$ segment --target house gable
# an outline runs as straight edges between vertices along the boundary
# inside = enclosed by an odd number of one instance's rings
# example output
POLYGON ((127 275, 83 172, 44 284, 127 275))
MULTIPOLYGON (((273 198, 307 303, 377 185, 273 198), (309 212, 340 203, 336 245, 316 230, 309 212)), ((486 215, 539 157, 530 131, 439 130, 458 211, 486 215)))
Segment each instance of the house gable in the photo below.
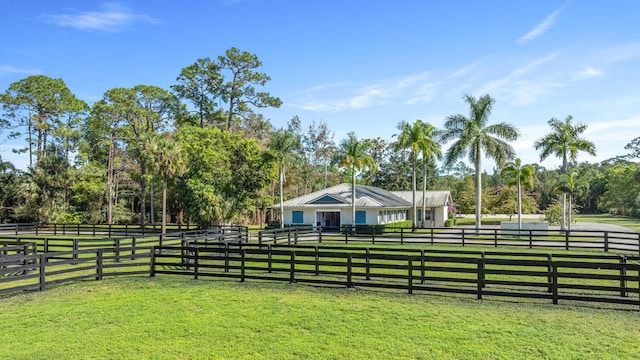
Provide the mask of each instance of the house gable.
POLYGON ((315 199, 308 202, 308 204, 313 205, 336 205, 347 204, 349 203, 335 196, 329 195, 331 194, 326 194, 324 195, 319 197, 315 199))

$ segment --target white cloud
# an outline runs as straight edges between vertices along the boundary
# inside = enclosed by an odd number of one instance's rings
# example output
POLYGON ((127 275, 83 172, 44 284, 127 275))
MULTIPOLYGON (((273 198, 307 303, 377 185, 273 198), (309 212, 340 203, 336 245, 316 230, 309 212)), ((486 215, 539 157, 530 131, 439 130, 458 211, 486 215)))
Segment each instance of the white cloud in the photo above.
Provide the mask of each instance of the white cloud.
POLYGON ((566 6, 566 4, 550 14, 545 19, 524 35, 518 39, 518 44, 523 44, 532 40, 544 34, 555 24, 556 18, 559 14, 566 6))
POLYGON ((122 30, 131 24, 139 22, 154 24, 161 23, 159 20, 148 15, 135 12, 122 3, 104 3, 101 11, 93 11, 81 12, 73 14, 47 15, 42 16, 45 22, 57 25, 63 27, 67 27, 82 30, 90 30, 110 32, 117 32, 122 30))
POLYGON ((36 74, 41 72, 37 69, 27 68, 20 68, 8 65, 0 65, 0 75, 3 74, 9 73, 16 74, 36 74))
POLYGON ((368 108, 387 104, 391 99, 408 98, 407 104, 430 101, 435 85, 424 82, 430 75, 427 71, 416 74, 396 79, 372 84, 349 90, 348 89, 340 94, 334 91, 327 95, 334 98, 338 96, 342 98, 339 100, 317 100, 318 97, 322 96, 321 92, 330 88, 339 87, 345 87, 351 83, 347 82, 339 82, 323 85, 315 86, 296 95, 303 95, 307 98, 314 98, 311 100, 293 100, 293 103, 299 103, 291 106, 312 111, 329 111, 333 112, 368 108))
POLYGON ((610 130, 622 131, 622 133, 628 133, 630 128, 631 129, 636 131, 640 130, 640 115, 625 119, 604 121, 602 122, 591 122, 584 134, 598 135, 602 134, 603 131, 610 130))

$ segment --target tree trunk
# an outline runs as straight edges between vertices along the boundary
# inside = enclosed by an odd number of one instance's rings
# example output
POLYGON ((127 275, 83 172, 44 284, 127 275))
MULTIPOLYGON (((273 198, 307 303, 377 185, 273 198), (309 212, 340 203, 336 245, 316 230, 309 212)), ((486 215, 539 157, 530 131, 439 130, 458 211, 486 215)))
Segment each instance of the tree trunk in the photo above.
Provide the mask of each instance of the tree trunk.
POLYGON ((107 199, 108 197, 107 214, 107 224, 113 224, 113 203, 114 181, 113 176, 114 178, 113 170, 114 154, 113 133, 110 140, 108 159, 108 169, 107 178, 108 194, 107 199))
POLYGON ((475 211, 476 225, 476 230, 481 230, 481 214, 482 198, 481 194, 482 190, 481 183, 481 164, 480 149, 478 149, 476 153, 475 169, 476 173, 476 180, 475 178, 476 186, 476 207, 475 211))
POLYGON ((166 235, 166 226, 167 218, 166 214, 167 202, 167 181, 166 177, 167 176, 163 177, 162 190, 162 216, 161 229, 161 233, 163 236, 166 235))
POLYGON ((426 226, 425 220, 426 216, 426 194, 427 172, 427 164, 426 159, 423 159, 424 164, 423 165, 423 176, 422 197, 422 213, 421 224, 421 228, 425 228, 426 226))
MULTIPOLYGON (((565 192, 562 193, 561 208, 561 231, 565 231, 566 229, 566 203, 567 199, 566 194, 565 192)), ((562 170, 561 168, 562 174, 566 174, 567 173, 568 161, 567 163, 566 152, 563 157, 562 170)))
POLYGON ((147 183, 146 174, 146 167, 144 163, 140 163, 141 176, 140 185, 141 187, 140 192, 141 196, 140 201, 140 224, 143 229, 146 225, 146 187, 147 183))
POLYGON ((352 229, 351 231, 352 235, 356 235, 356 180, 355 169, 352 165, 352 229))
POLYGON ((568 194, 568 207, 567 211, 568 215, 568 223, 567 228, 569 232, 571 231, 572 213, 571 214, 572 202, 572 194, 568 194))
POLYGON ((518 214, 518 230, 521 230, 522 224, 521 214, 522 210, 521 205, 521 186, 519 174, 518 173, 517 186, 517 192, 518 190, 517 199, 517 204, 518 210, 517 208, 518 214))
POLYGON ((150 220, 154 230, 155 230, 156 226, 155 220, 154 191, 154 183, 153 179, 151 179, 149 188, 151 189, 149 190, 150 196, 150 220))
POLYGON ((279 187, 280 193, 280 228, 283 229, 284 227, 284 217, 283 192, 284 172, 284 165, 282 162, 280 165, 279 187))
POLYGON ((416 157, 417 157, 415 153, 412 153, 412 198, 413 212, 412 231, 416 231, 418 217, 417 215, 416 192, 416 157))

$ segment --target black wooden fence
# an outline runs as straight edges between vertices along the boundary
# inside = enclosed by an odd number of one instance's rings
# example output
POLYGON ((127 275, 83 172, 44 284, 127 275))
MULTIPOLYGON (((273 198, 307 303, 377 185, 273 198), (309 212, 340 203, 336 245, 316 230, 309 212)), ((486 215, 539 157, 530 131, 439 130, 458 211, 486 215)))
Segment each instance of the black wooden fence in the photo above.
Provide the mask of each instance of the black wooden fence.
MULTIPOLYGON (((31 223, 14 223, 10 224, 0 224, 0 234, 12 234, 16 235, 25 234, 33 234, 37 235, 42 234, 63 235, 83 235, 98 236, 105 235, 109 237, 116 236, 125 236, 155 234, 160 233, 161 227, 157 225, 156 226, 148 225, 144 227, 136 224, 110 225, 106 224, 53 224, 31 223)), ((196 226, 188 224, 170 224, 168 227, 169 231, 176 232, 188 231, 197 229, 196 226)))
POLYGON ((196 279, 206 277, 230 278, 245 281, 251 279, 304 283, 328 286, 399 289, 412 294, 422 292, 469 294, 481 299, 490 296, 530 299, 545 299, 555 304, 561 301, 599 302, 640 306, 640 256, 603 254, 598 255, 543 254, 526 252, 448 251, 433 249, 416 250, 396 248, 375 248, 314 245, 289 246, 248 244, 240 245, 227 243, 222 246, 194 246, 188 247, 164 246, 154 248, 151 263, 151 277, 160 274, 176 274, 190 276, 196 279))
POLYGON ((282 229, 261 230, 258 234, 258 244, 296 244, 304 242, 314 242, 321 243, 329 241, 341 241, 347 243, 361 243, 382 244, 386 243, 415 244, 445 244, 467 246, 477 245, 498 247, 511 246, 519 247, 573 250, 587 250, 628 252, 640 254, 640 232, 631 232, 583 230, 576 231, 538 230, 506 230, 496 229, 444 228, 423 229, 414 232, 409 229, 387 229, 383 231, 373 227, 361 226, 355 235, 349 232, 329 231, 323 228, 309 227, 293 227, 282 229))
POLYGON ((195 230, 170 234, 166 236, 155 235, 108 238, 53 238, 29 236, 7 237, 0 239, 0 294, 11 293, 29 290, 42 290, 53 284, 89 279, 100 280, 107 276, 112 276, 149 274, 153 246, 172 245, 182 247, 213 243, 226 244, 241 244, 247 242, 247 229, 241 227, 233 229, 225 227, 202 230, 195 230))

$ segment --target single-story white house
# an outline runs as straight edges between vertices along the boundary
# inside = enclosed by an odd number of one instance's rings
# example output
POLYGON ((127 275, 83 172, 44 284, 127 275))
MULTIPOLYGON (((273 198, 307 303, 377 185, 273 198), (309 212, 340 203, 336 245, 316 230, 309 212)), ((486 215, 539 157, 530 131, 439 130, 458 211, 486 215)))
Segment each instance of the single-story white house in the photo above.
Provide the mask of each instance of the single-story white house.
MULTIPOLYGON (((335 228, 345 224, 352 224, 352 207, 351 203, 352 189, 351 184, 344 183, 285 201, 283 215, 285 226, 308 225, 335 228)), ((387 191, 376 187, 361 185, 356 185, 356 224, 386 224, 413 219, 412 191, 387 191)), ((431 227, 442 227, 452 206, 452 201, 450 191, 426 191, 426 210, 425 214, 426 226, 431 227)), ((422 218, 422 191, 416 191, 416 204, 418 212, 418 219, 422 218)), ((279 209, 280 204, 273 204, 270 208, 279 209)), ((420 221, 415 225, 420 226, 420 221)))

